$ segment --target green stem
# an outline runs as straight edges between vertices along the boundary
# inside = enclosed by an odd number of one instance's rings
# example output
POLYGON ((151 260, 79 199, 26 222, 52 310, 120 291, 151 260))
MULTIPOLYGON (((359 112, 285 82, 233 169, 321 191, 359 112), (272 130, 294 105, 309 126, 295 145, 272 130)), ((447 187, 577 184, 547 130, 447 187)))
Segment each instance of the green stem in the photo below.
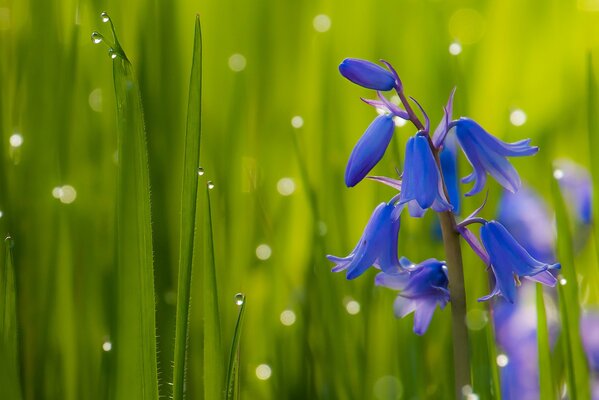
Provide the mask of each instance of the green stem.
POLYGON ((456 399, 462 398, 462 388, 467 385, 471 384, 470 368, 469 363, 469 353, 468 332, 466 324, 466 302, 463 267, 459 236, 456 230, 456 224, 455 219, 452 213, 448 211, 439 214, 446 257, 446 261, 448 272, 452 318, 453 351, 454 359, 454 374, 456 395, 456 399))

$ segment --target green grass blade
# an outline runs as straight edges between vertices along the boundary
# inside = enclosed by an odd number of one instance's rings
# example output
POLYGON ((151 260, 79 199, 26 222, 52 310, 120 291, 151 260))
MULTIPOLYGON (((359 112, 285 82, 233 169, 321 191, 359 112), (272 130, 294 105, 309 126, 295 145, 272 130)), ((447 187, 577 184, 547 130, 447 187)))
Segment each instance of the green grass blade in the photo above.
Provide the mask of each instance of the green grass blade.
POLYGON ((204 235, 203 258, 203 309, 204 321, 203 325, 204 335, 204 399, 215 399, 222 398, 223 394, 223 385, 222 368, 224 359, 221 346, 221 337, 216 274, 216 268, 214 251, 212 217, 210 191, 213 187, 212 183, 208 181, 205 192, 206 196, 205 203, 206 205, 203 231, 204 235))
POLYGON ((158 399, 158 387, 155 324, 155 306, 152 235, 148 156, 143 113, 139 87, 130 62, 119 44, 115 33, 115 46, 112 54, 117 54, 113 61, 113 75, 117 109, 118 139, 117 218, 117 312, 116 334, 114 349, 116 353, 116 375, 115 393, 117 399, 158 399))
POLYGON ((17 400, 22 398, 20 382, 20 367, 18 349, 16 293, 13 258, 12 253, 13 242, 12 238, 8 237, 5 242, 6 251, 4 263, 0 265, 0 354, 3 354, 0 358, 0 398, 13 399, 17 400))
POLYGON ((243 294, 237 294, 235 300, 239 307, 239 311, 232 342, 227 372, 226 385, 226 393, 225 400, 235 400, 239 398, 238 381, 240 340, 244 314, 245 313, 246 299, 243 294))
POLYGON ((543 286, 537 282, 536 289, 537 330, 538 358, 539 372, 540 398, 545 399, 556 399, 555 384, 553 378, 552 380, 551 356, 549 340, 549 334, 547 324, 547 319, 543 294, 543 286))
POLYGON ((557 233, 557 255, 562 267, 561 274, 565 280, 565 284, 558 283, 558 289, 561 331, 564 338, 562 347, 564 354, 567 382, 568 397, 573 400, 590 398, 588 368, 582 346, 579 329, 580 313, 579 286, 574 261, 573 244, 568 217, 564 201, 558 186, 557 180, 553 178, 551 188, 556 213, 557 233))
POLYGON ((200 19, 196 15, 192 65, 190 83, 186 134, 182 192, 180 250, 178 282, 176 328, 174 362, 173 393, 173 400, 181 400, 184 396, 184 382, 185 378, 190 301, 190 296, 192 277, 193 250, 195 229, 198 181, 198 172, 200 151, 201 123, 202 47, 200 19))

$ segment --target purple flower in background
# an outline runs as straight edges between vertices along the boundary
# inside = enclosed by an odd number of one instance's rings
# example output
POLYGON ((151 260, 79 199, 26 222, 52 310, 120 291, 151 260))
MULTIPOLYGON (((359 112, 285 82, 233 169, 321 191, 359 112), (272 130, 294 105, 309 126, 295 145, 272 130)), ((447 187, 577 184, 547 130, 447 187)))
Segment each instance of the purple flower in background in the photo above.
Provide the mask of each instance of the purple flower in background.
POLYGON ((383 156, 391 140, 395 126, 391 115, 380 115, 373 121, 359 140, 351 153, 346 169, 345 176, 345 182, 348 187, 352 187, 361 181, 380 160, 383 156))
MULTIPOLYGON (((523 282, 514 304, 501 300, 493 304, 493 315, 496 339, 506 358, 500 370, 501 378, 501 395, 504 400, 538 400, 540 394, 538 360, 536 294, 535 285, 523 282)), ((547 322, 550 345, 554 345, 558 335, 557 311, 551 296, 545 296, 545 304, 547 311, 547 322)))
POLYGON ((343 258, 330 255, 326 257, 337 265, 332 270, 336 272, 347 270, 347 279, 353 279, 361 275, 371 266, 375 266, 389 273, 397 273, 401 271, 401 267, 397 255, 398 237, 400 226, 400 216, 401 208, 393 205, 392 203, 381 203, 374 211, 365 229, 361 238, 355 248, 348 256, 343 258))
POLYGON ((550 264, 539 261, 530 255, 498 221, 491 221, 486 223, 481 227, 480 234, 481 240, 489 258, 496 282, 494 290, 488 295, 478 300, 483 301, 500 294, 512 304, 516 297, 516 290, 515 277, 524 277, 554 287, 557 279, 547 270, 560 268, 560 264, 550 264))
POLYGON ((426 209, 431 208, 437 212, 444 212, 452 209, 444 194, 440 172, 433 155, 428 141, 426 137, 418 134, 407 141, 402 182, 402 188, 400 194, 400 204, 408 203, 410 215, 416 217, 420 217, 425 213, 426 209))
POLYGON ((558 180, 559 186, 567 203, 573 208, 576 219, 583 224, 590 224, 591 220, 592 202, 592 185, 589 172, 583 167, 567 159, 559 159, 554 164, 555 168, 554 173, 554 177, 558 180))
POLYGON ((465 196, 469 196, 479 193, 483 188, 486 182, 486 174, 489 173, 498 183, 511 192, 516 192, 521 186, 519 175, 506 157, 525 156, 535 154, 539 147, 529 146, 530 138, 513 143, 506 143, 489 134, 476 122, 467 118, 462 118, 449 124, 456 127, 456 136, 462 149, 473 168, 473 172, 461 181, 465 183, 474 182, 474 186, 465 196))
POLYGON ((408 273, 389 274, 382 272, 375 277, 375 284, 400 291, 394 303, 394 311, 397 318, 402 318, 414 311, 414 332, 419 335, 425 334, 437 305, 443 309, 450 299, 445 263, 434 259, 429 259, 415 265, 405 258, 402 258, 401 263, 408 273))
POLYGON ((352 58, 346 58, 339 66, 339 70, 342 76, 343 76, 352 82, 363 87, 370 89, 382 91, 389 91, 398 85, 397 77, 391 72, 369 61, 352 58))
POLYGON ((595 372, 599 372, 599 310, 587 310, 581 315, 580 330, 583 344, 589 363, 590 368, 595 372))
POLYGON ((498 220, 530 254, 530 255, 538 260, 549 263, 555 262, 555 249, 554 251, 556 233, 552 215, 550 213, 544 200, 531 189, 527 187, 523 187, 517 193, 503 192, 501 198, 499 205, 498 220))

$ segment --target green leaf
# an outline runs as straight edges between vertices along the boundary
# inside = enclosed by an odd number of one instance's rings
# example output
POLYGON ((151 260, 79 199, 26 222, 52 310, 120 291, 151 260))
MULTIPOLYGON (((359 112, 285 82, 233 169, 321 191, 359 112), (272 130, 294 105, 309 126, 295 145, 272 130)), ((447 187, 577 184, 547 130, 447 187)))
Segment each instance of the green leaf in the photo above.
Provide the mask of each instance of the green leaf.
POLYGON ((115 45, 111 51, 111 55, 116 55, 113 60, 113 73, 117 110, 118 134, 117 223, 117 285, 116 336, 114 342, 114 348, 116 359, 115 384, 114 391, 117 399, 158 399, 154 280, 149 171, 146 137, 142 106, 138 83, 131 66, 114 33, 115 45))
POLYGON ((556 399, 555 382, 552 377, 552 364, 549 340, 549 336, 543 292, 543 286, 537 282, 536 287, 536 299, 537 321, 537 333, 538 355, 539 374, 540 394, 540 398, 545 399, 556 399))
POLYGON ((238 381, 239 369, 239 357, 240 339, 244 314, 245 313, 246 299, 243 294, 236 294, 236 302, 239 306, 239 310, 232 341, 226 380, 226 400, 237 400, 239 397, 238 381))
POLYGON ((198 173, 200 153, 201 123, 202 54, 201 26, 199 16, 196 15, 192 66, 190 79, 187 124, 185 140, 185 154, 184 158, 181 209, 181 225, 177 304, 176 328, 174 362, 173 399, 180 400, 184 398, 184 385, 186 365, 191 286, 196 215, 196 211, 198 196, 198 173))
POLYGON ((7 237, 5 241, 5 256, 4 263, 0 263, 0 354, 3 354, 0 358, 0 398, 11 399, 17 400, 22 398, 20 382, 20 368, 18 348, 16 293, 13 258, 12 253, 13 242, 12 238, 7 237))
POLYGON ((202 283, 203 291, 203 311, 204 319, 203 323, 204 339, 204 399, 217 399, 223 397, 223 384, 222 375, 224 358, 221 346, 221 337, 216 275, 216 267, 214 253, 213 233, 211 207, 210 192, 212 188, 212 184, 209 180, 206 185, 204 205, 206 205, 203 231, 204 235, 203 248, 203 279, 202 283))
POLYGON ((572 236, 566 208, 556 179, 552 179, 552 195, 556 212, 557 234, 557 251, 558 259, 561 264, 561 279, 566 279, 558 284, 558 288, 560 319, 564 339, 562 343, 562 350, 564 354, 568 393, 571 400, 590 398, 588 368, 582 346, 579 329, 580 313, 579 287, 574 259, 572 236))

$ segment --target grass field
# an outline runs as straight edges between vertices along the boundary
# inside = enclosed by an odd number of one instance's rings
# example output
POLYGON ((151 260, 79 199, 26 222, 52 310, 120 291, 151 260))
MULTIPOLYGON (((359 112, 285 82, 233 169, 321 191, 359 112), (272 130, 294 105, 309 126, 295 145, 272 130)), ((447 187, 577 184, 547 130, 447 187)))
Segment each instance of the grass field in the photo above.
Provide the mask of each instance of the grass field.
MULTIPOLYGON (((0 0, 0 233, 6 237, 0 256, 0 399, 150 399, 163 398, 214 399, 223 397, 252 399, 452 399, 454 394, 450 307, 436 314, 425 336, 412 333, 412 317, 395 319, 392 306, 396 293, 373 285, 374 270, 353 281, 333 272, 325 254, 345 255, 354 247, 375 205, 392 197, 394 190, 369 180, 348 190, 342 181, 346 163, 353 146, 376 113, 358 99, 373 94, 346 81, 336 67, 346 57, 391 61, 401 76, 406 91, 428 110, 434 125, 440 120, 450 90, 457 86, 453 116, 473 117, 500 139, 510 142, 529 137, 541 149, 536 156, 512 160, 525 184, 540 194, 557 223, 557 252, 566 284, 529 296, 533 321, 538 307, 549 326, 531 330, 541 338, 521 345, 540 350, 540 370, 529 379, 545 398, 561 398, 565 384, 570 399, 589 399, 592 379, 599 379, 586 359, 579 333, 581 315, 599 310, 598 230, 589 223, 585 239, 554 179, 553 161, 565 157, 592 171, 594 187, 599 188, 599 106, 595 76, 599 76, 599 0, 469 1, 412 0, 390 1, 228 1, 0 0), (110 14, 119 42, 109 57, 110 23, 102 21, 101 12, 110 14), (106 39, 94 45, 91 32, 99 31, 106 39)), ((463 245, 473 382, 469 400, 501 398, 498 392, 510 366, 505 345, 496 345, 491 303, 476 300, 490 291, 484 264, 463 245)), ((433 234, 437 217, 430 211, 424 219, 402 218, 398 252, 414 260, 445 257, 441 238, 433 234)), ((392 176, 402 165, 405 141, 415 131, 408 125, 398 129, 386 155, 372 173, 392 176)), ((489 179, 489 200, 482 215, 492 220, 497 210, 502 187, 489 179)), ((462 199, 465 215, 482 203, 484 194, 462 199)), ((465 157, 459 156, 460 177, 471 173, 465 157)), ((526 399, 506 392, 503 399, 526 399)), ((599 211, 599 196, 594 196, 593 210, 599 211)))

